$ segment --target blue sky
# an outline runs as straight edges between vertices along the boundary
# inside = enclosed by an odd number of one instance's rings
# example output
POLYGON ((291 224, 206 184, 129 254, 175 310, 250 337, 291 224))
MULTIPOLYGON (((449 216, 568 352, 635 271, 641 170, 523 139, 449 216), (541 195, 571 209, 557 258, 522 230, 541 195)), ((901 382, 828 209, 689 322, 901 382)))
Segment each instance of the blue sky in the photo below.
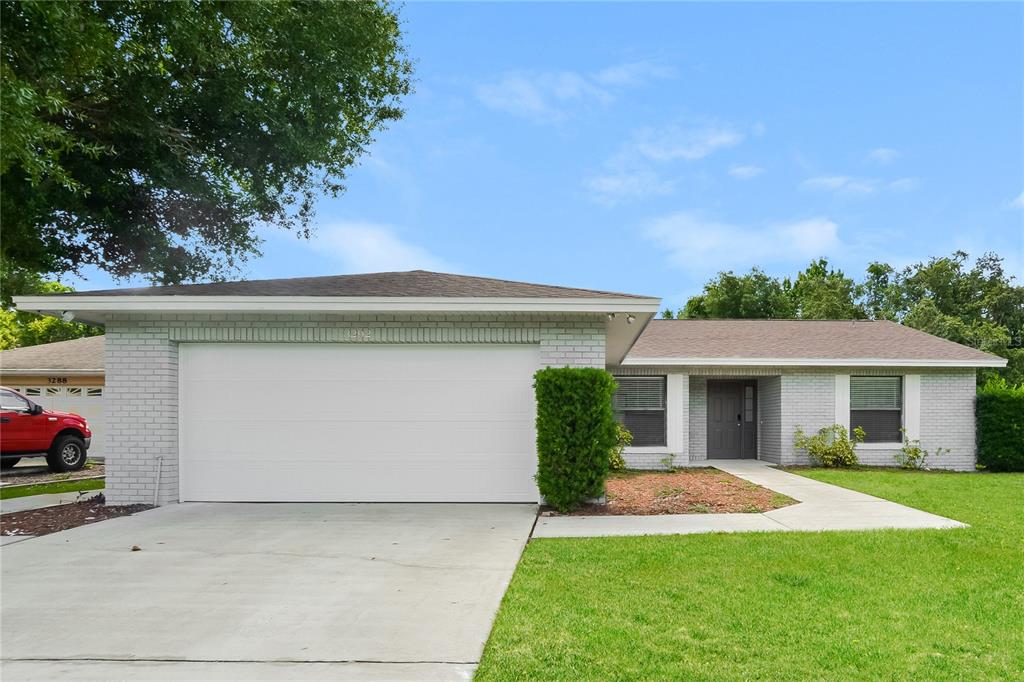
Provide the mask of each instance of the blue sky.
MULTIPOLYGON (((1008 270, 1024 280, 1024 4, 411 4, 402 9, 409 50, 416 63, 416 92, 406 100, 407 117, 382 133, 370 153, 349 175, 346 194, 319 204, 317 235, 307 243, 279 230, 265 229, 264 256, 248 263, 245 279, 421 268, 663 296, 667 305, 679 306, 719 269, 747 270, 755 264, 774 274, 794 273, 816 256, 826 256, 858 278, 869 261, 880 260, 900 265, 963 248, 973 255, 992 249, 1007 257, 1008 270)), ((82 290, 110 285, 105 275, 70 282, 82 290)))

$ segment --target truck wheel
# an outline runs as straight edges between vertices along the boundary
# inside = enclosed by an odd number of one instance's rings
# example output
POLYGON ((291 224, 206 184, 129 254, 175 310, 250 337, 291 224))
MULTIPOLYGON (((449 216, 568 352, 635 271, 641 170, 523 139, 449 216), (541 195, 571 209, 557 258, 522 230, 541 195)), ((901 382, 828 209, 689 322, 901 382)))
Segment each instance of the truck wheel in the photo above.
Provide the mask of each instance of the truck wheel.
POLYGON ((57 438, 46 459, 51 472, 67 472, 82 469, 86 462, 87 457, 85 443, 80 437, 71 434, 57 438))
POLYGON ((9 469, 14 467, 21 459, 21 457, 8 457, 0 459, 0 465, 4 469, 9 469))

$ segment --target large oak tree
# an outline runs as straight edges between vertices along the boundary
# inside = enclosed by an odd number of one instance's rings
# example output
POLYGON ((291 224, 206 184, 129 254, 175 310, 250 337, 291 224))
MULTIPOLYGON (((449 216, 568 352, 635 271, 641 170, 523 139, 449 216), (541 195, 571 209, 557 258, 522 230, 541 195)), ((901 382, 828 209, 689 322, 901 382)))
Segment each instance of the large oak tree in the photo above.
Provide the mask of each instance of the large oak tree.
POLYGON ((257 227, 266 223, 308 234, 315 199, 340 192, 346 171, 367 148, 376 132, 402 115, 400 100, 410 89, 410 69, 396 13, 383 0, 343 2, 264 1, 258 2, 125 2, 3 2, 0 6, 0 107, 2 115, 0 162, 1 273, 6 296, 36 273, 64 274, 92 264, 120 277, 139 275, 162 284, 225 276, 258 250, 257 227))

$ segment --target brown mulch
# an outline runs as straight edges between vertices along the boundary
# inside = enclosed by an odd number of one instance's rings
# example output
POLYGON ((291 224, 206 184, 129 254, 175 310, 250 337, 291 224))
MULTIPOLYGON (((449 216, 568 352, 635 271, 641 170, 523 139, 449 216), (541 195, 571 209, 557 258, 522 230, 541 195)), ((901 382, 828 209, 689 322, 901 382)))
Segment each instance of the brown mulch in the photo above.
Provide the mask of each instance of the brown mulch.
POLYGON ((3 514, 0 518, 0 535, 43 535, 122 516, 129 515, 152 508, 152 505, 141 504, 118 506, 107 506, 102 494, 88 500, 44 508, 3 514))
POLYGON ((685 469, 669 472, 648 472, 632 471, 613 473, 606 482, 607 503, 587 505, 575 511, 572 515, 644 515, 710 513, 758 513, 787 506, 796 502, 789 497, 715 469, 685 469))
POLYGON ((38 462, 39 466, 28 467, 20 465, 11 469, 4 469, 0 477, 5 487, 70 480, 76 480, 104 476, 105 470, 104 464, 100 462, 88 462, 86 467, 77 471, 62 473, 53 473, 47 470, 44 458, 33 458, 27 461, 31 463, 38 462))

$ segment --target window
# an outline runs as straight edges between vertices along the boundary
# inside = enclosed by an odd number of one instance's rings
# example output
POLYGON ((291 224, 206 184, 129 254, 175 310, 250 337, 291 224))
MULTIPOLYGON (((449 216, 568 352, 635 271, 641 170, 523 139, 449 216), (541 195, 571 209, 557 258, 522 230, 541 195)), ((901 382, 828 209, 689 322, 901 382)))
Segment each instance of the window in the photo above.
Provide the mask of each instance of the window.
POLYGON ((632 445, 639 447, 666 446, 666 416, 665 407, 666 377, 615 377, 619 385, 613 397, 613 407, 616 419, 633 434, 632 445))
POLYGON ((66 389, 69 396, 82 396, 82 389, 79 387, 69 387, 66 389))
POLYGON ((13 391, 3 389, 0 393, 0 409, 6 411, 29 412, 31 405, 28 400, 13 391))
POLYGON ((902 443, 902 437, 900 430, 902 426, 902 377, 866 376, 853 376, 850 380, 850 420, 851 430, 859 426, 865 431, 865 443, 902 443))
POLYGON ((754 422, 754 387, 750 385, 746 385, 744 391, 744 413, 745 415, 744 420, 749 423, 754 422))
POLYGON ((62 389, 58 387, 47 387, 45 390, 47 396, 52 396, 61 395, 62 389))
POLYGON ((42 393, 42 389, 38 387, 29 387, 25 389, 25 395, 31 397, 39 397, 42 393))
POLYGON ((101 397, 103 394, 103 388, 87 388, 86 393, 87 397, 101 397))

